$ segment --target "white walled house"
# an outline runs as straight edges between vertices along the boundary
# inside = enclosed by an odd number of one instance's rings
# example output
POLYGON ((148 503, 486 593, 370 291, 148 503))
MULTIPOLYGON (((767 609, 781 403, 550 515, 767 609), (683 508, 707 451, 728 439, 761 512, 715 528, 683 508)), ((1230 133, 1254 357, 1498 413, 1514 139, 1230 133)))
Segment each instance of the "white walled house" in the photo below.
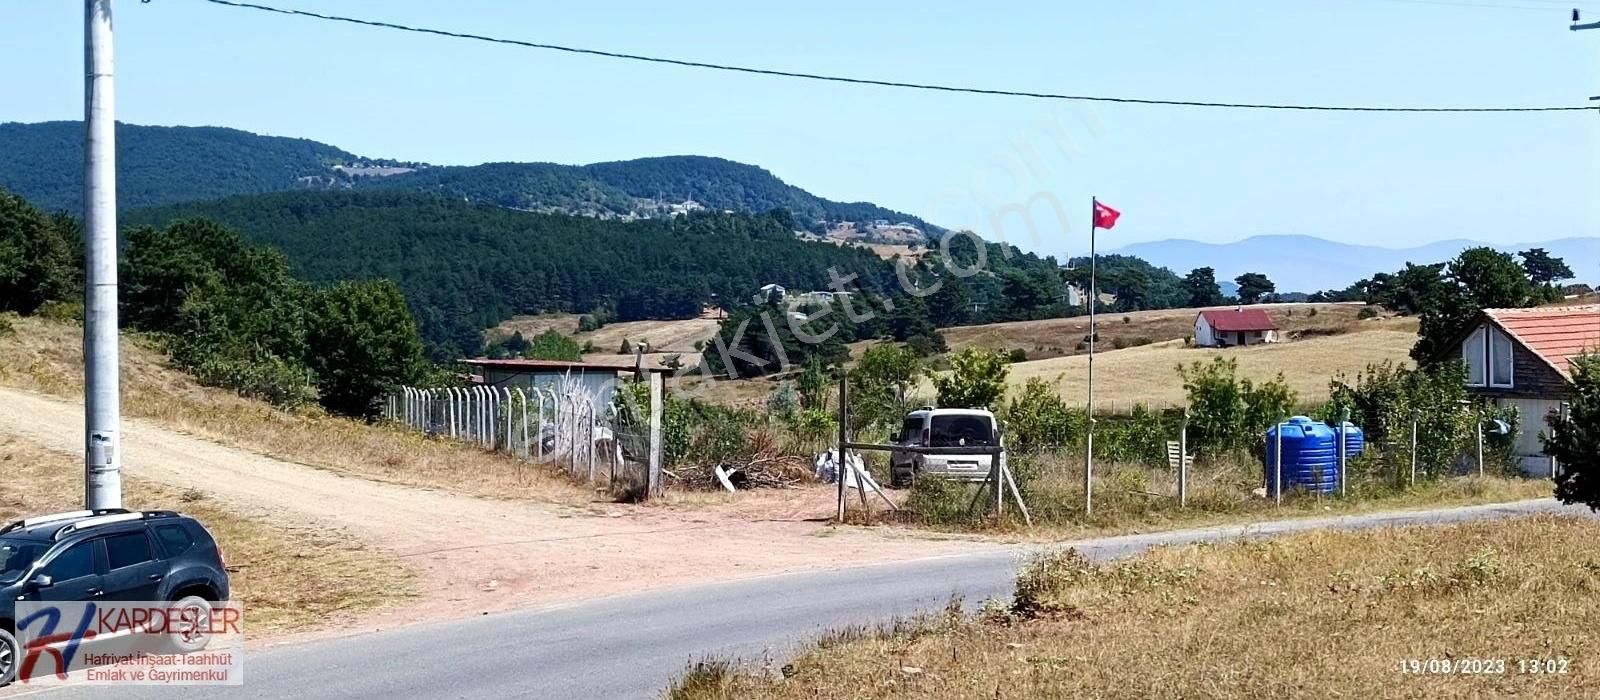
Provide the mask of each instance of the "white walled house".
POLYGON ((1279 336, 1277 327, 1265 310, 1252 308, 1201 311, 1195 318, 1193 338, 1196 346, 1207 347, 1220 347, 1239 346, 1278 342, 1279 336))

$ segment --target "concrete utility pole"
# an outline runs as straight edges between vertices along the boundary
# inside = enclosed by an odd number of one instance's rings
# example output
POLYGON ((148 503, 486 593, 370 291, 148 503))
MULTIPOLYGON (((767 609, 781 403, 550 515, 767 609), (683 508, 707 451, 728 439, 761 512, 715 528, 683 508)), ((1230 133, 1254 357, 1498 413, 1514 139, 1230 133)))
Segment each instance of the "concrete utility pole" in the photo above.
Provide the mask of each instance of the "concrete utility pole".
POLYGON ((85 285, 84 356, 86 368, 85 403, 86 507, 90 509, 122 508, 121 454, 119 437, 120 407, 116 225, 115 137, 112 25, 112 0, 85 0, 85 161, 84 165, 85 285))

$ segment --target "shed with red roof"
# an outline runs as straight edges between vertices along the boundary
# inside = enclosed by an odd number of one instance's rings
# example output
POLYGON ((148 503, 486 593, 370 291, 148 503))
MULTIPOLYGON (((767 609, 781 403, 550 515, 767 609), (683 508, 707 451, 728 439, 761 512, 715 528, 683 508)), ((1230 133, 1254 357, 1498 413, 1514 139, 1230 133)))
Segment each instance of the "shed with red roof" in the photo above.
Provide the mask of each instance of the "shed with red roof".
POLYGON ((1278 342, 1278 328, 1264 309, 1257 308, 1208 309, 1200 312, 1194 321, 1194 338, 1196 346, 1217 347, 1250 345, 1278 342))

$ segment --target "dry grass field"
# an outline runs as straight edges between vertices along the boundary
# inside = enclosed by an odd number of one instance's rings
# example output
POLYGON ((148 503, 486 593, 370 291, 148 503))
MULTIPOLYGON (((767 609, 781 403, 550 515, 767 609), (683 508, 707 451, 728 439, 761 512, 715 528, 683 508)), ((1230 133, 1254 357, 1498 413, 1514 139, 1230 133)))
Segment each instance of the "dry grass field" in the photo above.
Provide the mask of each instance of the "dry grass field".
MULTIPOLYGON (((952 351, 974 346, 1000 350, 1023 349, 1031 360, 1080 353, 1076 345, 1088 337, 1088 316, 1002 323, 948 328, 942 331, 952 351)), ((1115 343, 1141 339, 1153 342, 1183 339, 1193 334, 1193 322, 1200 309, 1172 309, 1126 313, 1105 313, 1098 316, 1096 324, 1100 340, 1097 350, 1110 349, 1115 343)), ((1266 310, 1287 338, 1293 339, 1305 335, 1336 334, 1359 328, 1356 318, 1363 306, 1347 304, 1265 304, 1258 307, 1266 310)))
MULTIPOLYGON (((1369 364, 1389 360, 1409 364, 1409 352, 1417 337, 1407 320, 1375 322, 1367 330, 1266 345, 1221 349, 1184 347, 1180 340, 1095 354, 1097 405, 1110 410, 1123 410, 1138 403, 1154 406, 1182 405, 1186 395, 1175 367, 1220 356, 1237 360, 1240 375, 1256 381, 1270 380, 1281 372, 1301 401, 1317 401, 1327 397, 1329 379, 1340 373, 1353 377, 1369 364)), ((1073 356, 1012 364, 1008 382, 1017 387, 1030 378, 1039 378, 1055 385, 1067 401, 1084 403, 1087 389, 1087 356, 1073 356)))
POLYGON ((1571 698, 1600 696, 1600 676, 1593 668, 1600 643, 1591 626, 1600 613, 1600 564, 1591 545, 1600 535, 1600 521, 1584 517, 1536 517, 1358 532, 1316 531, 1273 539, 1159 549, 1132 559, 1095 564, 1070 551, 1040 557, 1019 574, 1014 600, 990 603, 976 620, 952 613, 875 629, 835 632, 778 673, 714 661, 700 663, 668 692, 674 699, 940 698, 946 700, 1010 698, 1228 698, 1274 700, 1281 698, 1571 698))
POLYGON ((597 331, 578 333, 579 314, 547 314, 537 316, 518 316, 505 321, 485 334, 507 334, 519 332, 529 339, 551 329, 573 338, 580 344, 593 343, 595 350, 594 356, 615 355, 624 339, 633 345, 647 340, 653 353, 696 353, 695 342, 707 341, 715 335, 719 322, 715 314, 685 320, 615 322, 604 326, 597 331))
MULTIPOLYGON (((412 595, 412 576, 393 559, 337 532, 286 524, 266 510, 242 513, 234 506, 225 508, 193 492, 181 492, 134 477, 125 480, 125 498, 129 508, 174 508, 198 518, 212 531, 226 551, 235 598, 245 605, 251 634, 284 632, 312 626, 327 626, 331 616, 353 615, 412 595)), ((82 490, 82 461, 15 438, 0 436, 0 523, 36 514, 79 509, 82 490)))
MULTIPOLYGON (((325 415, 317 411, 289 412, 219 389, 201 386, 194 378, 172 367, 163 353, 136 337, 125 336, 122 345, 123 410, 130 415, 152 419, 170 428, 257 453, 364 478, 500 498, 527 499, 575 505, 592 502, 595 493, 576 486, 553 471, 529 467, 506 456, 452 441, 432 440, 414 432, 325 415)), ((14 319, 15 333, 0 338, 0 385, 69 398, 82 397, 81 326, 35 318, 14 319)))

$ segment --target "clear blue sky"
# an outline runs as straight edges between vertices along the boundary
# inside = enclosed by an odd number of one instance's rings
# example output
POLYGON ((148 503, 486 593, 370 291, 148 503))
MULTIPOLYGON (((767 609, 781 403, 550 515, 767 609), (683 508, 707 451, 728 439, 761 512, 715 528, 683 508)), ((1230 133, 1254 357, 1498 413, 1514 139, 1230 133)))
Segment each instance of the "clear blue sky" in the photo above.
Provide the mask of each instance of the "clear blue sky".
MULTIPOLYGON (((1224 242, 1257 234, 1300 233, 1396 247, 1455 237, 1505 242, 1600 234, 1600 115, 1584 112, 1528 115, 1340 115, 1098 105, 941 94, 728 74, 530 50, 228 9, 192 0, 117 1, 118 114, 126 122, 171 125, 216 125, 324 141, 363 155, 459 164, 509 160, 577 163, 671 154, 714 155, 760 165, 792 183, 829 198, 870 201, 993 236, 992 214, 1043 191, 1065 204, 1072 231, 1044 224, 1039 242, 1016 241, 1044 252, 1082 254, 1089 195, 1097 194, 1126 214, 1101 245, 1174 237, 1224 242)), ((889 2, 529 2, 509 0, 260 0, 277 5, 553 43, 771 68, 1014 89, 1180 99, 1430 106, 1583 104, 1600 90, 1600 32, 1568 32, 1565 4, 1551 0, 1458 0, 1549 9, 1534 11, 1398 0, 1025 0, 889 2)), ((75 119, 81 115, 81 3, 67 0, 5 0, 0 12, 0 121, 75 119)))

